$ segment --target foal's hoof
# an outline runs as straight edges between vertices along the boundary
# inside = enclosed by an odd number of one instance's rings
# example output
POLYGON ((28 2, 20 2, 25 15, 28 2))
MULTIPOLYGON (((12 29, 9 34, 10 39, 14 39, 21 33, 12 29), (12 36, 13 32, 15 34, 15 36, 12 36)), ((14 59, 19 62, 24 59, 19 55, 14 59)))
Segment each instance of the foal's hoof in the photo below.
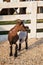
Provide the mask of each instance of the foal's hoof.
POLYGON ((21 49, 18 49, 18 51, 21 51, 21 49))
POLYGON ((13 56, 13 54, 10 54, 10 56, 13 56))
POLYGON ((24 48, 27 50, 28 48, 29 47, 24 48))
POLYGON ((14 54, 14 57, 17 57, 17 54, 14 54))

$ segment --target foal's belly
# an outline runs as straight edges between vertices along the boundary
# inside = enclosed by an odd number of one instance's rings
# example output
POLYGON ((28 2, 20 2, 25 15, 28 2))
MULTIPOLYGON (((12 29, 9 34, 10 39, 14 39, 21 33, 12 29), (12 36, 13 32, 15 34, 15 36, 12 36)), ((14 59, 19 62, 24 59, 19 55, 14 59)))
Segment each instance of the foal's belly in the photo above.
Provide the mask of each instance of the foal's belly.
POLYGON ((8 35, 8 39, 10 43, 17 34, 11 33, 11 31, 8 35))
POLYGON ((9 37, 9 41, 10 43, 14 44, 18 41, 19 37, 18 35, 14 35, 16 36, 11 36, 9 37))

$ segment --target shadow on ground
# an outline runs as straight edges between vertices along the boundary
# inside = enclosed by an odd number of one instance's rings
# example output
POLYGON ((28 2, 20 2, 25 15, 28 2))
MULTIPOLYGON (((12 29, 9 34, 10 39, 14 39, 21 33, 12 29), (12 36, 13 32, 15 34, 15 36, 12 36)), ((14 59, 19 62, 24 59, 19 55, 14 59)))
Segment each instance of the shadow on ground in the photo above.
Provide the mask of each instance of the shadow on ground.
MULTIPOLYGON (((42 44, 43 44, 43 38, 41 38, 41 39, 37 41, 31 45, 30 45, 26 51, 28 51, 42 44)), ((24 52, 22 52, 17 56, 21 56, 20 55, 25 53, 26 52, 22 50, 26 49, 24 48, 20 50, 24 52)))

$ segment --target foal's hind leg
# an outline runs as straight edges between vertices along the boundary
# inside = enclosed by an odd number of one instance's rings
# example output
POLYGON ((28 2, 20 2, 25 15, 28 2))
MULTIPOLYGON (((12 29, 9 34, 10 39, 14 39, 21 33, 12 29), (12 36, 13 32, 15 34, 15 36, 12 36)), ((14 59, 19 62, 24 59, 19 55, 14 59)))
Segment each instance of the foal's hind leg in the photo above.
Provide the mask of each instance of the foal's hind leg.
POLYGON ((27 42, 28 37, 26 37, 25 41, 26 45, 26 49, 28 49, 28 40, 27 42))
POLYGON ((17 55, 18 45, 16 44, 15 48, 15 52, 14 56, 17 57, 17 55))
POLYGON ((21 48, 21 43, 22 39, 20 39, 19 42, 19 49, 18 49, 20 52, 21 48))
POLYGON ((12 45, 10 45, 10 56, 14 55, 12 53, 12 45))

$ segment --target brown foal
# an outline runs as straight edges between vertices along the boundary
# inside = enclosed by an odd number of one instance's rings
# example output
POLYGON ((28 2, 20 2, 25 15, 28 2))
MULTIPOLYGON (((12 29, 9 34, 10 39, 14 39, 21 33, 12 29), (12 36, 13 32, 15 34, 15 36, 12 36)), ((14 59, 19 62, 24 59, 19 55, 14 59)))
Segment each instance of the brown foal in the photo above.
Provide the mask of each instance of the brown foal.
MULTIPOLYGON (((26 26, 24 26, 23 21, 20 20, 20 19, 18 19, 16 20, 17 24, 9 31, 9 33, 8 33, 8 40, 10 44, 10 56, 14 55, 12 54, 12 44, 15 44, 16 46, 15 46, 15 54, 14 54, 15 57, 17 57, 17 50, 18 50, 18 46, 16 42, 18 41, 19 38, 19 35, 16 33, 20 31, 27 31, 27 27, 26 26)), ((27 49, 27 44, 26 44, 26 49, 27 49)), ((26 42, 27 43, 27 42, 26 42)))

